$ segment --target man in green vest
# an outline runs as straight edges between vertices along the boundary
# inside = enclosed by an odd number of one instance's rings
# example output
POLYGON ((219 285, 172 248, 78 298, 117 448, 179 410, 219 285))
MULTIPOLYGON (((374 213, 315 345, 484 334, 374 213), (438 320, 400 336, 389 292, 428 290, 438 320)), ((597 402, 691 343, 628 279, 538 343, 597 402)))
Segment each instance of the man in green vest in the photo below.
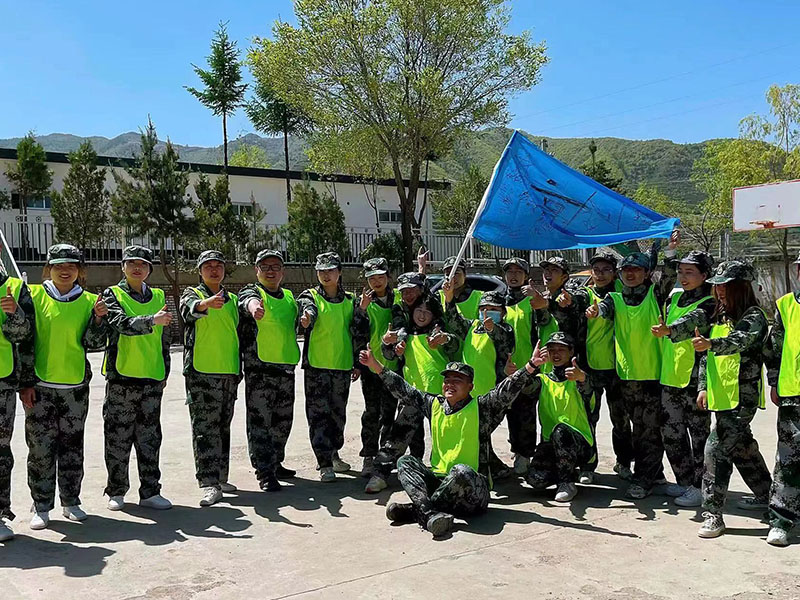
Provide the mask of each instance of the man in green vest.
POLYGON ((170 366, 170 325, 172 316, 166 305, 164 290, 147 286, 145 281, 152 271, 153 253, 149 248, 135 245, 123 249, 122 264, 123 280, 103 291, 102 298, 108 309, 107 322, 109 326, 105 365, 107 383, 103 409, 106 465, 108 477, 105 493, 109 497, 108 508, 115 511, 124 509, 124 497, 129 488, 129 460, 132 447, 136 446, 140 485, 140 506, 161 510, 171 509, 172 503, 161 495, 159 457, 162 438, 160 419, 162 397, 170 366))
POLYGON ((236 295, 227 291, 222 284, 226 274, 226 262, 223 254, 215 250, 206 250, 199 255, 196 265, 200 275, 199 285, 187 287, 182 294, 179 307, 184 323, 184 362, 183 366, 192 431, 193 448, 198 482, 203 491, 200 506, 211 506, 223 498, 223 492, 235 492, 237 488, 228 481, 230 454, 230 431, 241 373, 240 351, 238 332, 239 315, 236 295))
MULTIPOLYGON (((800 523, 800 438, 797 434, 800 429, 800 290, 787 294, 777 300, 777 306, 767 354, 767 375, 771 390, 771 400, 778 408, 777 430, 778 434, 777 454, 769 503, 771 529, 767 537, 767 543, 777 546, 786 546, 791 528, 800 523)), ((795 264, 795 276, 800 282, 800 253, 795 264)))
POLYGON ((20 389, 20 399, 26 408, 31 408, 33 400, 33 388, 26 386, 28 391, 23 393, 19 384, 19 369, 21 361, 25 360, 32 365, 34 360, 32 319, 34 311, 33 302, 26 284, 20 279, 10 277, 0 263, 0 353, 0 542, 11 540, 15 536, 9 524, 16 517, 11 510, 11 474, 14 462, 11 445, 16 408, 17 389, 20 389))
POLYGON ((538 411, 542 438, 532 458, 527 480, 535 490, 543 490, 552 485, 557 485, 555 501, 569 503, 577 493, 576 481, 579 467, 583 465, 591 454, 594 443, 594 433, 588 417, 594 391, 586 372, 581 369, 574 354, 574 340, 568 333, 557 331, 549 336, 546 346, 547 358, 553 365, 552 371, 546 374, 540 373, 526 392, 538 396, 538 411))
POLYGON ((360 362, 380 376, 387 388, 401 404, 414 404, 431 423, 431 468, 426 467, 420 459, 405 455, 398 460, 398 478, 412 501, 408 504, 391 503, 386 510, 387 518, 394 522, 417 522, 436 538, 452 530, 454 516, 466 518, 484 511, 488 506, 491 477, 489 458, 491 433, 503 419, 506 410, 532 378, 544 360, 538 347, 523 368, 506 378, 494 389, 482 396, 472 397, 474 371, 468 364, 450 362, 442 372, 444 379, 441 395, 422 392, 405 382, 403 378, 380 364, 368 349, 360 354, 360 362))
POLYGON ((292 427, 295 398, 295 369, 300 360, 300 352, 296 334, 298 311, 296 300, 291 291, 282 287, 285 271, 283 257, 279 250, 263 249, 256 255, 255 266, 256 283, 246 285, 239 292, 240 339, 245 377, 245 396, 247 416, 247 435, 250 460, 261 488, 266 491, 280 491, 279 479, 293 478, 297 472, 284 466, 286 444, 292 427))

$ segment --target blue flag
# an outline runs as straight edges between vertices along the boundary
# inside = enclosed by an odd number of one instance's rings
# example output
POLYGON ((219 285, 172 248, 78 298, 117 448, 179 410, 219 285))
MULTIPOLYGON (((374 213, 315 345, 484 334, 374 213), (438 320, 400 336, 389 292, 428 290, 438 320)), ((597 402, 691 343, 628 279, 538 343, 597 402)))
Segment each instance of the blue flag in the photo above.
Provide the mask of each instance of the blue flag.
POLYGON ((472 237, 498 246, 523 250, 568 249, 605 246, 641 238, 668 237, 680 221, 675 218, 667 218, 605 187, 542 151, 523 135, 515 131, 496 166, 471 233, 472 237))

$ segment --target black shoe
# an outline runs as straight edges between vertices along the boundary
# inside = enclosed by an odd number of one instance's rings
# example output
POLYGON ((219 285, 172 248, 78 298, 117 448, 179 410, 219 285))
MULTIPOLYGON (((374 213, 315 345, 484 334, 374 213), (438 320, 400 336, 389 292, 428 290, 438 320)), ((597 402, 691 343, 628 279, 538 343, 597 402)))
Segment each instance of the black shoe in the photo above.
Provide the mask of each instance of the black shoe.
POLYGON ((386 516, 390 521, 400 523, 408 523, 416 521, 416 516, 413 504, 409 503, 401 503, 391 502, 386 509, 386 516))
POLYGON ((451 531, 453 526, 453 516, 449 514, 441 512, 435 512, 428 519, 425 528, 431 533, 433 537, 440 537, 445 535, 451 531))
POLYGON ((296 474, 296 471, 285 467, 282 465, 278 465, 276 469, 276 475, 278 479, 287 479, 294 478, 296 474))
POLYGON ((282 486, 278 480, 274 475, 271 475, 259 483, 261 490, 271 492, 280 491, 282 486))

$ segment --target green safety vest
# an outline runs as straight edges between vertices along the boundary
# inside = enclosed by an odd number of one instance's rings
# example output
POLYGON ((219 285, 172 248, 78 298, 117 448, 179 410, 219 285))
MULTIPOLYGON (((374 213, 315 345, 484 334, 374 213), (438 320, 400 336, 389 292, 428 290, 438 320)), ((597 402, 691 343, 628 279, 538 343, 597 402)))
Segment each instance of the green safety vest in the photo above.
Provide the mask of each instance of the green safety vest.
POLYGON ((794 294, 790 293, 778 299, 777 305, 784 328, 784 334, 778 383, 778 396, 783 397, 800 396, 800 305, 795 298, 794 294))
MULTIPOLYGON (((696 355, 691 339, 687 339, 681 342, 673 343, 668 336, 662 339, 662 365, 660 381, 663 385, 676 388, 684 388, 688 386, 695 363, 696 355)), ((666 325, 670 325, 687 314, 693 311, 701 304, 712 297, 706 296, 684 308, 677 305, 684 292, 675 292, 672 297, 665 321, 666 325)))
POLYGON ((473 395, 478 396, 486 394, 497 385, 495 365, 497 356, 495 346, 488 333, 475 333, 475 328, 482 322, 475 320, 470 327, 464 341, 463 356, 464 362, 473 367, 474 371, 473 386, 473 395))
POLYGON ((624 302, 622 293, 610 292, 615 307, 614 330, 616 369, 620 379, 640 381, 659 380, 661 371, 661 340, 652 335, 651 326, 658 324, 659 310, 653 285, 651 285, 644 300, 638 306, 629 306, 624 302))
POLYGON ((509 324, 513 329, 515 341, 515 349, 511 356, 513 362, 517 368, 522 368, 526 362, 530 359, 533 352, 533 346, 531 341, 532 323, 532 315, 533 311, 528 297, 524 297, 518 304, 506 307, 505 322, 509 324))
POLYGON ((36 377, 42 382, 67 385, 77 385, 83 383, 86 373, 85 352, 82 339, 98 296, 85 291, 72 301, 60 301, 53 298, 48 294, 42 285, 30 285, 30 291, 35 313, 34 366, 36 377))
MULTIPOLYGON (((197 372, 207 374, 238 374, 240 370, 239 342, 237 330, 239 319, 237 304, 238 299, 236 295, 229 293, 230 299, 219 309, 208 309, 207 314, 195 322, 195 336, 193 352, 193 367, 197 372)), ((200 288, 193 288, 201 300, 207 297, 200 288)))
POLYGON ((554 428, 561 423, 583 436, 590 446, 593 445, 593 436, 583 400, 577 388, 576 382, 567 380, 560 383, 543 374, 537 374, 542 384, 538 405, 538 410, 542 439, 548 442, 554 428))
POLYGON ((353 318, 353 308, 352 295, 348 292, 340 303, 332 303, 328 301, 313 288, 311 293, 317 307, 317 317, 311 332, 309 342, 308 359, 310 366, 315 368, 346 371, 353 370, 353 344, 349 329, 353 318))
POLYGON ((296 324, 298 309, 295 299, 291 291, 283 288, 283 297, 279 299, 272 296, 259 286, 257 287, 264 305, 264 315, 262 319, 256 322, 257 328, 257 336, 256 341, 258 357, 261 362, 274 364, 297 365, 300 359, 300 349, 297 341, 296 324))
MULTIPOLYGON (((586 349, 588 366, 595 370, 612 370, 615 366, 614 337, 614 325, 611 321, 601 318, 587 319, 587 328, 586 349)), ((595 293, 594 289, 586 287, 589 297, 589 303, 593 306, 595 299, 598 303, 603 300, 595 293)))
MULTIPOLYGON (((538 327, 538 337, 541 349, 545 348, 548 339, 552 333, 559 331, 559 326, 557 320, 551 315, 549 320, 545 325, 538 327)), ((541 365, 540 370, 541 373, 547 373, 552 372, 554 366, 552 362, 547 362, 541 365)))
MULTIPOLYGON (((381 350, 382 338, 389 328, 392 316, 392 310, 391 306, 386 309, 373 300, 368 306, 366 311, 368 316, 370 329, 370 335, 369 346, 373 354, 381 365, 392 370, 396 370, 397 366, 397 361, 385 359, 381 350)), ((398 304, 401 300, 401 296, 398 291, 394 291, 394 304, 398 304)))
MULTIPOLYGON (((162 342, 163 326, 154 324, 152 333, 140 335, 119 335, 116 360, 115 364, 116 370, 122 376, 141 379, 152 379, 158 381, 165 380, 166 370, 162 349, 162 342)), ((118 286, 112 286, 111 290, 128 317, 156 315, 165 305, 165 295, 162 289, 151 287, 152 297, 150 301, 146 303, 137 302, 126 292, 118 286)))
MULTIPOLYGON (((456 305, 457 310, 466 320, 471 321, 475 320, 478 316, 479 308, 479 304, 482 294, 479 290, 473 290, 467 299, 461 302, 457 302, 456 305)), ((440 289, 440 300, 443 308, 446 308, 446 304, 444 291, 440 289)))
MULTIPOLYGON (((739 376, 741 361, 741 353, 726 355, 716 355, 710 348, 707 353, 706 376, 707 406, 709 411, 724 411, 736 408, 739 404, 739 376)), ((734 328, 730 322, 712 325, 710 339, 726 338, 734 328)), ((763 409, 766 405, 761 382, 759 381, 759 407, 763 409)))
MULTIPOLYGON (((0 378, 5 378, 12 374, 14 367, 14 347, 0 331, 0 378)), ((16 278, 8 277, 4 283, 0 287, 0 296, 6 296, 10 289, 13 298, 18 302, 23 280, 16 278)), ((5 312, 0 310, 0 327, 7 320, 8 316, 5 312)))
POLYGON ((438 477, 445 477, 455 465, 464 464, 478 471, 480 445, 479 434, 479 407, 476 399, 472 398, 465 406, 455 413, 447 414, 438 399, 433 401, 431 411, 431 464, 432 470, 438 477))
POLYGON ((427 335, 408 335, 406 342, 406 347, 404 355, 405 363, 403 369, 403 377, 411 385, 421 391, 434 394, 442 394, 443 377, 440 373, 447 367, 448 359, 440 347, 432 350, 427 342, 427 335))

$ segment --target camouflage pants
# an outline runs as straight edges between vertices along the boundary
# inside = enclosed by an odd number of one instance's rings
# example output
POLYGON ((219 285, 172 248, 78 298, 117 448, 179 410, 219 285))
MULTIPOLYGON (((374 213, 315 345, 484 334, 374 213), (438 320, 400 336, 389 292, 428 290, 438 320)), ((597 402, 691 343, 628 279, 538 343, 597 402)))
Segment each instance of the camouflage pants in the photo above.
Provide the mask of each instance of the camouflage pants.
POLYGON ((662 386, 662 438, 667 457, 674 473, 678 485, 701 488, 704 464, 704 448, 709 435, 711 418, 710 412, 698 409, 697 404, 697 389, 696 382, 692 382, 685 388, 662 386))
MULTIPOLYGON (((595 397, 595 408, 588 416, 593 429, 595 441, 595 453, 597 436, 596 427, 600 414, 602 394, 605 393, 612 430, 612 447, 615 454, 616 462, 626 467, 630 467, 634 457, 633 449, 631 417, 628 411, 628 407, 621 394, 620 386, 621 382, 615 371, 603 370, 605 371, 591 371, 595 397)), ((595 469, 598 461, 594 460, 595 469)))
POLYGON ((193 449, 197 479, 200 487, 215 487, 219 488, 220 484, 228 481, 230 454, 230 425, 233 417, 238 385, 237 377, 212 377, 193 373, 186 376, 187 403, 191 421, 193 449))
POLYGON ((663 459, 664 449, 661 436, 661 387, 658 381, 620 381, 620 394, 632 423, 632 445, 635 464, 633 481, 646 489, 652 488, 655 481, 663 477, 663 459))
POLYGON ((485 511, 489 501, 488 480, 469 466, 461 464, 455 465, 444 478, 439 478, 417 458, 412 456, 403 456, 397 461, 398 477, 402 486, 412 501, 421 524, 425 523, 432 512, 443 512, 463 518, 485 511))
POLYGON ((137 461, 140 481, 139 496, 143 499, 159 494, 161 489, 160 480, 159 456, 162 439, 160 417, 163 386, 161 382, 146 383, 115 381, 107 381, 103 409, 106 465, 108 477, 104 493, 109 496, 124 496, 129 489, 129 460, 132 447, 136 450, 137 461))
POLYGON ((263 481, 270 475, 274 475, 278 464, 283 462, 285 455, 285 448, 292 426, 295 395, 295 372, 275 369, 268 371, 250 369, 245 374, 246 426, 250 460, 258 480, 263 481))
POLYGON ((538 422, 536 408, 537 410, 538 395, 527 393, 524 388, 517 398, 508 409, 506 417, 509 433, 509 441, 512 453, 527 457, 533 456, 537 442, 537 430, 538 422))
POLYGON ((732 410, 717 412, 715 416, 715 425, 708 438, 705 448, 705 468, 702 481, 703 507, 707 511, 718 514, 722 512, 734 464, 744 481, 758 499, 767 499, 770 489, 771 477, 751 430, 750 424, 757 411, 759 392, 757 383, 742 384, 740 386, 740 405, 732 410))
POLYGON ((552 430, 549 441, 542 441, 537 447, 531 461, 529 477, 547 484, 560 483, 567 483, 576 481, 578 468, 582 466, 592 454, 592 448, 581 434, 564 424, 559 424, 552 430))
POLYGON ((362 448, 359 456, 366 457, 373 457, 378 453, 379 449, 387 440, 393 424, 398 402, 391 393, 384 386, 379 376, 364 368, 361 374, 361 384, 365 407, 361 417, 361 434, 362 448))
POLYGON ((311 445, 320 468, 331 467, 333 454, 344 446, 344 432, 346 417, 346 409, 352 372, 308 367, 305 370, 304 383, 306 402, 306 411, 311 445))
POLYGON ((0 518, 13 519, 15 515, 10 508, 11 475, 14 462, 11 446, 16 408, 16 390, 4 387, 0 389, 0 518))
POLYGON ((399 458, 408 450, 412 456, 422 460, 425 453, 424 424, 424 416, 418 408, 409 404, 401 403, 399 407, 388 436, 375 458, 374 465, 376 472, 381 475, 384 479, 388 479, 399 458))
POLYGON ((778 432, 778 440, 773 482, 770 494, 770 506, 771 526, 776 527, 789 531, 794 524, 800 523, 800 405, 781 405, 778 410, 777 428, 778 432))
POLYGON ((28 451, 27 469, 28 483, 36 512, 47 512, 53 509, 57 482, 61 506, 76 506, 81 503, 79 498, 84 471, 84 427, 88 412, 89 396, 89 385, 76 388, 58 389, 36 386, 34 406, 26 411, 25 434, 28 451))

